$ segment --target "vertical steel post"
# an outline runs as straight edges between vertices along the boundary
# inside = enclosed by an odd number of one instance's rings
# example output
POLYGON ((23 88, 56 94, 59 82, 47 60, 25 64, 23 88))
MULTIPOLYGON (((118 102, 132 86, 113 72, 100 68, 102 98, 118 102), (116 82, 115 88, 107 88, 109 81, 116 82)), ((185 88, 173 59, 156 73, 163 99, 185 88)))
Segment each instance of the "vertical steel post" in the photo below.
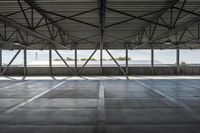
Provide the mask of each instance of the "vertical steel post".
POLYGON ((180 49, 178 47, 176 50, 176 63, 177 67, 176 65, 177 73, 178 74, 180 74, 180 49))
POLYGON ((103 65, 103 29, 101 27, 100 38, 100 66, 102 69, 103 65))
POLYGON ((27 51, 28 50, 24 49, 24 76, 26 76, 27 72, 27 51))
POLYGON ((77 46, 75 49, 75 54, 74 52, 75 56, 74 54, 75 58, 75 73, 77 76, 77 46))
POLYGON ((49 53, 49 64, 50 74, 52 77, 53 72, 52 74, 52 50, 50 48, 49 53))
POLYGON ((198 41, 200 38, 200 25, 198 23, 198 41))
POLYGON ((154 72, 154 48, 152 46, 151 51, 151 73, 153 76, 154 72))
POLYGON ((2 71, 2 50, 0 48, 0 74, 2 71))
POLYGON ((126 44, 126 73, 128 76, 128 44, 126 44))
POLYGON ((99 23, 100 27, 99 29, 100 35, 99 39, 100 39, 99 43, 100 41, 100 66, 102 69, 103 65, 103 51, 104 45, 103 47, 104 43, 104 31, 105 21, 106 7, 106 0, 98 0, 99 8, 99 23))

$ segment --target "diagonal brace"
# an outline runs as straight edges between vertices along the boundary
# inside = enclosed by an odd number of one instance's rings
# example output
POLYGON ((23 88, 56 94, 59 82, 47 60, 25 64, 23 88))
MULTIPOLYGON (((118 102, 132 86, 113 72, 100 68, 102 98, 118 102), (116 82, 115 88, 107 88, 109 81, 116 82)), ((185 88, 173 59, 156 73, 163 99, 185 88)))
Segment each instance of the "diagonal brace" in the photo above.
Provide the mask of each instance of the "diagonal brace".
POLYGON ((73 74, 75 74, 74 70, 70 67, 60 54, 56 49, 55 51, 57 54, 61 59, 68 68, 70 68, 70 70, 71 70, 73 74))
POLYGON ((6 67, 5 69, 4 67, 4 71, 3 69, 2 74, 4 74, 12 63, 14 61, 21 51, 22 50, 18 50, 14 56, 6 67))
POLYGON ((96 52, 97 51, 97 47, 88 59, 84 64, 80 70, 79 69, 78 74, 80 74, 81 73, 83 69, 87 64, 96 52))
MULTIPOLYGON (((107 48, 105 48, 105 49, 109 55, 113 60, 116 64, 120 70, 124 75, 124 77, 125 75, 127 79, 129 79, 126 72, 124 71, 115 59, 110 52, 109 52, 107 48)), ((104 47, 105 47, 105 46, 104 45, 104 47)))

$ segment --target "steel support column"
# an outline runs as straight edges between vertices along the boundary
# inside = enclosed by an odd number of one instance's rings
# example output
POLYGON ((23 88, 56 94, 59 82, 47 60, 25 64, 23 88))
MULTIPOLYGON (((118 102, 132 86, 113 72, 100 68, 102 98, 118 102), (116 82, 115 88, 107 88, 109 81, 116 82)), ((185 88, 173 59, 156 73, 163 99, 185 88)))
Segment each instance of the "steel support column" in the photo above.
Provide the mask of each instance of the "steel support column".
POLYGON ((50 74, 52 77, 53 72, 52 74, 52 50, 50 48, 49 53, 49 64, 50 74))
POLYGON ((102 69, 103 65, 103 30, 101 30, 100 37, 100 66, 102 69))
POLYGON ((153 76, 154 72, 154 48, 152 46, 151 51, 151 73, 153 76))
POLYGON ((78 74, 77 65, 77 48, 76 46, 74 54, 75 58, 75 74, 77 75, 78 74))
POLYGON ((2 50, 0 48, 0 74, 2 71, 2 50))
POLYGON ((176 50, 176 62, 177 66, 176 67, 177 71, 177 75, 180 74, 180 49, 178 47, 176 50))
POLYGON ((102 69, 103 65, 103 52, 104 38, 104 33, 105 19, 106 5, 106 0, 98 0, 99 6, 99 23, 100 27, 99 25, 100 29, 99 27, 100 35, 100 42, 99 40, 100 44, 100 66, 102 69))
POLYGON ((24 76, 26 76, 27 72, 27 50, 24 50, 24 76))
POLYGON ((128 63, 128 57, 129 59, 128 54, 128 44, 126 44, 126 73, 128 76, 128 66, 129 68, 128 63))

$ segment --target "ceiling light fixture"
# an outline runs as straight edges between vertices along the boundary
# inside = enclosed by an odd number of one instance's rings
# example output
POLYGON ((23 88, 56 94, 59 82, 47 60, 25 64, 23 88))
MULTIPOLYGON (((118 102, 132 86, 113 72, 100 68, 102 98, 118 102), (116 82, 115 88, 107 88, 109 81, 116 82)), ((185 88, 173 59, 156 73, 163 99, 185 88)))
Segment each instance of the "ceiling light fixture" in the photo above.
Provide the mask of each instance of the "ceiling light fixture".
POLYGON ((20 42, 18 41, 14 41, 14 45, 20 45, 20 42))
POLYGON ((166 40, 165 43, 167 45, 171 45, 172 43, 172 41, 170 40, 166 40))

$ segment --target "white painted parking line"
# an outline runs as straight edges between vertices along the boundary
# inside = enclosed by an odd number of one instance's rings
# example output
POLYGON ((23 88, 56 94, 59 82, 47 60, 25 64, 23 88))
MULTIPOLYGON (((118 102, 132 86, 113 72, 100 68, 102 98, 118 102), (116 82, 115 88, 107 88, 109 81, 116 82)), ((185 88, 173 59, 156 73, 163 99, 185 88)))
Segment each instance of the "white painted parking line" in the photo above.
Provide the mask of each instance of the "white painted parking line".
POLYGON ((26 81, 24 82, 16 83, 16 84, 8 86, 1 88, 0 89, 1 90, 9 89, 10 88, 20 85, 32 82, 34 81, 26 81))
MULTIPOLYGON (((195 85, 187 82, 187 83, 182 81, 178 81, 179 83, 192 87, 200 89, 200 86, 195 85)), ((186 78, 182 77, 178 78, 180 79, 187 80, 187 79, 192 79, 193 78, 189 76, 189 78, 188 77, 188 76, 186 78)), ((193 79, 195 79, 194 77, 193 79)))
MULTIPOLYGON (((182 81, 178 81, 170 80, 170 82, 174 81, 172 82, 178 82, 184 85, 185 85, 199 89, 200 89, 200 86, 195 85, 191 83, 186 82, 188 83, 182 81)), ((153 80, 155 79, 151 77, 147 77, 141 76, 145 79, 149 79, 153 80)), ((178 77, 177 79, 182 79, 187 80, 187 78, 178 77)))
POLYGON ((190 83, 186 82, 188 83, 181 81, 177 81, 180 83, 185 84, 183 85, 188 85, 188 86, 200 89, 200 86, 194 85, 190 83))
POLYGON ((143 86, 150 89, 151 90, 157 93, 158 94, 159 94, 169 100, 174 103, 180 107, 184 108, 185 109, 189 112, 190 112, 191 116, 198 121, 200 120, 200 115, 197 113, 191 108, 187 105, 183 103, 178 101, 172 97, 171 97, 156 89, 149 86, 141 81, 137 80, 134 80, 143 86))
POLYGON ((3 113, 4 114, 8 114, 23 106, 24 106, 29 103, 44 95, 53 90, 64 84, 66 81, 62 81, 64 82, 59 83, 51 88, 51 89, 45 91, 29 99, 28 100, 21 103, 11 108, 3 113))
POLYGON ((96 132, 98 133, 102 133, 106 132, 106 116, 105 109, 104 104, 105 106, 104 92, 104 88, 103 81, 100 81, 99 90, 99 94, 98 109, 97 119, 96 132))

